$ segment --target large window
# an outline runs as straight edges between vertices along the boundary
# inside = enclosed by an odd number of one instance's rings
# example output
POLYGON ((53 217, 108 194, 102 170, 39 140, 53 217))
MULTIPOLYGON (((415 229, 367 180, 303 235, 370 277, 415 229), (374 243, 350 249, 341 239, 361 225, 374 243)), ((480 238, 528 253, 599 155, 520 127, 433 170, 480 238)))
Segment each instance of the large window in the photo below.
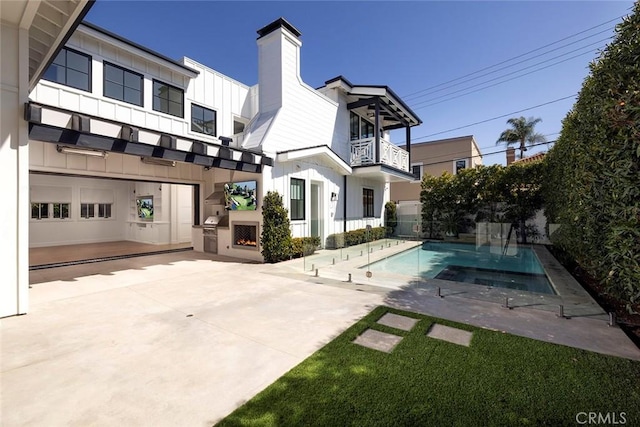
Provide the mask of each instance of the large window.
POLYGON ((374 194, 373 189, 363 188, 363 217, 367 218, 374 217, 374 194))
POLYGON ((209 135, 216 136, 216 111, 212 110, 193 104, 191 106, 191 131, 197 132, 209 135))
POLYGON ((34 219, 42 219, 49 218, 49 203, 31 203, 31 218, 34 219))
POLYGON ((104 96, 139 106, 143 106, 143 76, 139 74, 109 63, 104 62, 104 96))
POLYGON ((370 138, 374 136, 374 125, 370 122, 362 118, 351 111, 350 116, 350 140, 355 140, 367 138, 370 138))
POLYGON ((50 218, 59 219, 65 219, 69 218, 70 212, 70 203, 31 203, 31 219, 46 219, 50 218))
POLYGON ((184 117, 184 94, 183 90, 167 84, 154 80, 153 83, 153 110, 179 117, 184 117))
POLYGON ((301 179, 291 178, 290 199, 290 208, 291 220, 305 220, 305 212, 304 208, 305 204, 305 181, 301 179))
POLYGON ((43 75, 44 79, 86 91, 91 91, 91 56, 66 48, 62 48, 52 63, 43 75))

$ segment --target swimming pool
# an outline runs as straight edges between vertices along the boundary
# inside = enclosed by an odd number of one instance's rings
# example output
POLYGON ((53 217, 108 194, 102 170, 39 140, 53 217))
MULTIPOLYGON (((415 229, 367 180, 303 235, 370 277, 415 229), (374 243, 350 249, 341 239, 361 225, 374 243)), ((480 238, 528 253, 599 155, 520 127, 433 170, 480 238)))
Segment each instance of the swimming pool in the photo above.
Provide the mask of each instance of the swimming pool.
POLYGON ((500 248, 491 248, 487 246, 477 247, 471 244, 440 242, 425 242, 421 246, 371 264, 368 268, 372 271, 389 272, 417 276, 427 279, 439 279, 485 286, 504 288, 547 294, 556 294, 535 254, 530 248, 524 247, 513 248, 508 251, 509 255, 502 255, 500 248))

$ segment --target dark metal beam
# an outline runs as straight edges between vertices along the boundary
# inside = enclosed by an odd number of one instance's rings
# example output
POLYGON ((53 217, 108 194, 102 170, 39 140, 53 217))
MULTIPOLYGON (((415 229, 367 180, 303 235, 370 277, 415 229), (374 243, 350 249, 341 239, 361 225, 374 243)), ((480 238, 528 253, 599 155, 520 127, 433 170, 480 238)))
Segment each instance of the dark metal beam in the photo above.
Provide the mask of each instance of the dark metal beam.
POLYGON ((376 101, 379 101, 380 97, 376 96, 375 97, 359 99, 360 100, 352 102, 348 104, 347 105, 347 109, 350 110, 360 107, 375 104, 376 101))

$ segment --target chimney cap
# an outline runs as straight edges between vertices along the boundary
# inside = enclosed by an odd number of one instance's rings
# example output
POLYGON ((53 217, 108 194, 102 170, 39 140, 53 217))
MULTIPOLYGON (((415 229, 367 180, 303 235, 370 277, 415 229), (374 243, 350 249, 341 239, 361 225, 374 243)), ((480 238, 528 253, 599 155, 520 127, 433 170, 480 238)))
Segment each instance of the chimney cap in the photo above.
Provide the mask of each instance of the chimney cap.
POLYGON ((259 35, 258 39, 263 37, 280 28, 285 28, 295 36, 300 38, 301 32, 285 19, 281 17, 276 20, 262 28, 256 31, 259 35))

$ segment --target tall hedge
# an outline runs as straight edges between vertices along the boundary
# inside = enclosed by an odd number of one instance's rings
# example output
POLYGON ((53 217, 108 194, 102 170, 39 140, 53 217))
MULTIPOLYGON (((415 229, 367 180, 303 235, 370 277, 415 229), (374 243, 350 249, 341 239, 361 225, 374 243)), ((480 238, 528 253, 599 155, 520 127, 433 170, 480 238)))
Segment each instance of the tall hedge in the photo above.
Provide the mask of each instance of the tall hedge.
POLYGON ((276 263, 290 258, 292 254, 292 237, 290 227, 290 221, 288 217, 288 210, 284 208, 282 198, 279 193, 270 191, 264 198, 262 210, 263 218, 263 224, 261 238, 261 252, 266 263, 276 263))
POLYGON ((564 120, 560 137, 546 158, 547 176, 544 192, 547 218, 562 225, 552 237, 552 241, 574 258, 576 262, 604 284, 608 292, 625 300, 629 309, 640 302, 640 2, 636 2, 632 14, 616 27, 616 37, 590 66, 590 74, 585 80, 576 103, 564 120))

